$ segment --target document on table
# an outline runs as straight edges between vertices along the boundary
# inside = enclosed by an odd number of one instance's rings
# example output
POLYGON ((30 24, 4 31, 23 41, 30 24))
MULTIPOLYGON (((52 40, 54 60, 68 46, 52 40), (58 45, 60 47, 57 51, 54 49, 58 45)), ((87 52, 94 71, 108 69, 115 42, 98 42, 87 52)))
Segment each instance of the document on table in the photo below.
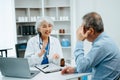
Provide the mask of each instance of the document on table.
POLYGON ((45 73, 57 72, 58 71, 62 70, 62 68, 60 66, 53 63, 48 63, 50 64, 38 65, 34 66, 41 71, 45 73))

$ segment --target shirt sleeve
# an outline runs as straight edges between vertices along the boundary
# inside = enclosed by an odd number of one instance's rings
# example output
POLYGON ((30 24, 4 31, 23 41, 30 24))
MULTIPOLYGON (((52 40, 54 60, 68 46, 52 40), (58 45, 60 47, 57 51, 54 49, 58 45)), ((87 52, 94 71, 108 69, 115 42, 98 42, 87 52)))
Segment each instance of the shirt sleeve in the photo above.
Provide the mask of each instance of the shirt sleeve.
POLYGON ((84 56, 83 41, 78 41, 76 44, 75 53, 74 51, 75 59, 75 60, 77 68, 75 68, 76 70, 74 71, 81 72, 91 72, 92 71, 92 67, 94 67, 100 63, 106 56, 107 58, 107 54, 103 54, 107 51, 103 50, 105 49, 98 45, 91 46, 93 47, 91 49, 86 56, 84 56))

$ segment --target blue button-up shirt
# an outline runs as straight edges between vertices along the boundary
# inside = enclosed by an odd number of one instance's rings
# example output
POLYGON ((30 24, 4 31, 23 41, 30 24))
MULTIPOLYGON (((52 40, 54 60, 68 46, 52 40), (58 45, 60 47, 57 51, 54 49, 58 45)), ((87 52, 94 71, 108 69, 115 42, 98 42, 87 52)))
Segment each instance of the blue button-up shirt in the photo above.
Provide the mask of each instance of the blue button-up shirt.
POLYGON ((77 68, 76 66, 76 71, 81 73, 88 72, 92 71, 93 76, 92 80, 116 80, 115 78, 120 75, 120 53, 119 49, 115 44, 113 40, 104 33, 106 32, 101 33, 97 38, 96 38, 92 44, 92 48, 91 49, 88 53, 88 54, 84 56, 83 41, 78 41, 76 45, 75 52, 74 52, 76 64, 77 68))

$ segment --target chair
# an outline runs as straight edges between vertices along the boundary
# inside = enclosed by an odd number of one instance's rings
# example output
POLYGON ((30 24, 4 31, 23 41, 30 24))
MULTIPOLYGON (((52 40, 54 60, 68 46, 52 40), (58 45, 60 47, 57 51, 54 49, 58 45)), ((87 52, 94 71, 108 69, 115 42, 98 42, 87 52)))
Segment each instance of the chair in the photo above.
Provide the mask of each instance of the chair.
POLYGON ((27 43, 19 43, 21 44, 16 44, 15 46, 16 50, 16 54, 17 58, 24 58, 25 48, 26 50, 27 43))
POLYGON ((13 49, 11 48, 7 48, 5 49, 0 49, 0 53, 1 53, 0 57, 3 57, 3 53, 5 53, 5 57, 7 57, 7 51, 13 49))

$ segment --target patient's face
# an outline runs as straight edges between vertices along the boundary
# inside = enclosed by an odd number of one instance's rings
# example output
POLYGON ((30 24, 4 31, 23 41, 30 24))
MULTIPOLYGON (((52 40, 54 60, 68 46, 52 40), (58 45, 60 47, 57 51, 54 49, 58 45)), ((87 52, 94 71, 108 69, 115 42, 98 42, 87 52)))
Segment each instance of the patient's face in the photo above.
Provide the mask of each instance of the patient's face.
POLYGON ((48 37, 51 33, 52 29, 52 25, 49 23, 45 21, 44 20, 40 26, 39 31, 41 32, 42 36, 44 36, 48 37))

